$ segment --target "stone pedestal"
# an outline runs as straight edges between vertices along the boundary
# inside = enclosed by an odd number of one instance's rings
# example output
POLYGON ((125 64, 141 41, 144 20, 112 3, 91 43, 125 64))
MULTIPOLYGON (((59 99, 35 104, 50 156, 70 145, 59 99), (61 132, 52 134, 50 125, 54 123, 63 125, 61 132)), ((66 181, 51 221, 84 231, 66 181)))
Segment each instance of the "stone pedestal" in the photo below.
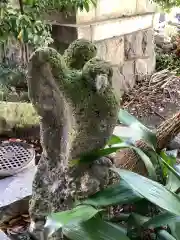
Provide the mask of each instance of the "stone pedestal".
POLYGON ((73 40, 83 38, 94 42, 98 49, 98 56, 102 57, 105 60, 109 61, 113 64, 114 70, 113 84, 116 91, 120 98, 121 93, 120 89, 127 91, 133 87, 137 79, 141 79, 150 74, 154 71, 155 65, 154 43, 153 22, 155 7, 146 0, 112 0, 109 4, 109 0, 98 0, 97 7, 95 8, 91 5, 89 12, 84 11, 72 14, 69 18, 60 13, 52 13, 48 16, 46 16, 53 24, 53 36, 55 40, 55 45, 62 54, 64 50, 73 40))

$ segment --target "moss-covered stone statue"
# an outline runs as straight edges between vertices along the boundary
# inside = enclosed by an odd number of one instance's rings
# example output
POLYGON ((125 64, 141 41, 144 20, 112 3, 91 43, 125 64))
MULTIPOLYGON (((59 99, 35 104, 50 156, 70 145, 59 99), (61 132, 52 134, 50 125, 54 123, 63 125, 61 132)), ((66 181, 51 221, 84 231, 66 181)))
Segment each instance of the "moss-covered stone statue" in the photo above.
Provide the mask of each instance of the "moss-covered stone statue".
MULTIPOLYGON (((56 50, 47 47, 38 49, 33 53, 30 59, 28 84, 29 90, 29 97, 34 107, 41 118, 40 129, 41 127, 41 140, 43 151, 37 170, 33 184, 33 190, 32 199, 30 203, 31 227, 31 231, 38 236, 38 231, 41 231, 43 226, 45 217, 49 212, 62 211, 72 207, 75 198, 84 198, 98 191, 107 185, 109 180, 109 173, 108 168, 112 163, 105 158, 95 161, 95 163, 86 166, 78 165, 70 168, 69 163, 74 159, 79 158, 81 154, 86 153, 94 149, 103 148, 111 135, 116 124, 119 107, 119 102, 115 97, 112 87, 111 81, 113 72, 110 64, 100 59, 96 58, 96 47, 90 42, 82 39, 72 43, 62 57, 56 50)), ((60 233, 57 232, 51 239, 63 239, 60 233)))

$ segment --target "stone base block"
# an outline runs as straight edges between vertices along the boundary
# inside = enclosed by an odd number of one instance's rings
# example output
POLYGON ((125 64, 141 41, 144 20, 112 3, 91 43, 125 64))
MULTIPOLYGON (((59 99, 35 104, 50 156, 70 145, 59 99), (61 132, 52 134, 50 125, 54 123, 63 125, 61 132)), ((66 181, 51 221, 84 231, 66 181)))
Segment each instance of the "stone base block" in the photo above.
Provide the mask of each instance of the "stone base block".
POLYGON ((124 43, 125 51, 125 59, 128 60, 140 58, 145 57, 147 57, 151 55, 154 47, 154 32, 152 28, 145 30, 136 32, 131 34, 125 35, 124 43))
POLYGON ((114 65, 123 65, 124 61, 124 37, 116 37, 118 38, 114 38, 103 40, 104 41, 99 41, 95 43, 97 47, 97 56, 101 57, 102 58, 107 61, 109 61, 114 65))
POLYGON ((122 67, 122 74, 124 77, 127 89, 132 89, 134 87, 135 83, 135 61, 133 60, 129 61, 125 61, 123 66, 122 67))
POLYGON ((137 59, 135 62, 135 70, 136 78, 137 80, 141 80, 145 78, 147 76, 151 76, 155 69, 155 55, 152 55, 151 57, 144 59, 137 59))

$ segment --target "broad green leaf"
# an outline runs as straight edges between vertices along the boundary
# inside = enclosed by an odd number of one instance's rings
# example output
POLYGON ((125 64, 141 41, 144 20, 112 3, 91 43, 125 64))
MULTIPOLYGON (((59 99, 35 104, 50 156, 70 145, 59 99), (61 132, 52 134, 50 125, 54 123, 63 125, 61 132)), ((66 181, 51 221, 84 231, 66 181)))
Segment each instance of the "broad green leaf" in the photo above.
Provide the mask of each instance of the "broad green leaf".
POLYGON ((136 152, 140 157, 144 164, 147 170, 149 178, 154 179, 152 180, 157 180, 157 177, 155 168, 150 159, 142 150, 138 148, 132 147, 132 149, 136 151, 136 152))
POLYGON ((87 204, 92 205, 98 207, 103 207, 111 205, 123 204, 132 203, 142 199, 143 197, 139 194, 137 192, 133 191, 131 187, 122 179, 120 182, 120 183, 113 185, 99 192, 98 192, 86 200, 81 203, 83 204, 87 204))
POLYGON ((158 230, 156 233, 157 235, 157 239, 160 240, 178 240, 176 239, 169 233, 165 230, 160 230, 162 229, 158 230))
POLYGON ((177 175, 175 175, 171 172, 169 171, 167 182, 166 187, 167 189, 173 192, 176 192, 180 187, 180 180, 175 176, 177 175))
POLYGON ((92 3, 95 8, 97 5, 97 0, 91 0, 92 3))
POLYGON ((127 227, 128 237, 129 235, 130 239, 139 238, 140 238, 140 237, 142 233, 142 226, 145 222, 149 220, 149 217, 144 216, 134 213, 132 213, 129 218, 127 222, 127 227))
POLYGON ((86 221, 93 217, 94 216, 100 211, 89 205, 81 205, 76 207, 71 210, 69 210, 61 212, 53 213, 48 216, 47 219, 45 226, 46 229, 48 229, 49 234, 52 234, 65 225, 66 225, 72 222, 81 222, 86 221))
POLYGON ((118 169, 116 168, 112 168, 112 170, 118 173, 122 179, 123 179, 131 186, 133 190, 137 192, 143 196, 151 202, 163 209, 164 209, 176 215, 180 215, 180 198, 175 194, 166 189, 164 186, 152 180, 130 171, 118 169))
POLYGON ((157 177, 157 181, 162 184, 164 185, 166 182, 166 176, 164 174, 163 169, 164 165, 162 163, 160 156, 153 150, 147 150, 149 151, 145 151, 145 152, 149 158, 150 158, 155 170, 157 177))
MULTIPOLYGON (((155 168, 151 160, 150 159, 141 149, 128 144, 127 142, 126 145, 129 146, 129 148, 133 149, 140 157, 144 164, 147 170, 149 178, 154 179, 152 180, 157 180, 157 177, 155 168)), ((116 144, 111 147, 114 147, 123 146, 123 142, 122 144, 116 144)))
POLYGON ((156 148, 157 141, 156 134, 155 132, 149 129, 145 126, 133 116, 126 111, 122 109, 119 112, 118 117, 119 121, 124 124, 129 126, 131 128, 135 130, 136 130, 137 134, 138 135, 134 136, 134 141, 141 140, 141 139, 145 141, 148 144, 154 149, 156 148))
POLYGON ((171 233, 175 238, 176 240, 180 240, 180 220, 178 221, 179 220, 172 222, 171 221, 168 225, 171 231, 171 233))
MULTIPOLYGON (((176 152, 174 151, 168 151, 164 152, 166 151, 161 151, 160 154, 161 158, 168 164, 173 167, 176 162, 176 158, 175 156, 176 152)), ((167 176, 169 171, 167 167, 163 164, 163 172, 165 176, 167 176)))
POLYGON ((151 147, 152 147, 153 150, 155 150, 157 143, 156 133, 149 129, 143 125, 139 123, 134 123, 129 127, 131 128, 135 130, 136 130, 137 134, 136 139, 134 139, 135 141, 143 139, 141 140, 143 140, 151 147))
POLYGON ((120 109, 119 113, 118 114, 118 118, 120 122, 121 123, 125 125, 129 126, 135 123, 137 123, 141 124, 133 115, 129 114, 126 110, 120 109))
POLYGON ((93 218, 89 220, 80 224, 79 223, 75 223, 67 225, 68 226, 63 227, 63 234, 68 238, 72 240, 130 240, 126 235, 126 231, 121 227, 115 224, 109 223, 104 221, 99 218, 93 218))
POLYGON ((145 222, 146 223, 148 220, 149 222, 150 217, 144 216, 136 213, 132 213, 129 218, 128 223, 129 224, 132 226, 137 227, 135 228, 139 228, 143 226, 145 222))
POLYGON ((84 1, 84 7, 87 12, 89 12, 90 7, 88 2, 84 1))
POLYGON ((166 166, 169 171, 170 172, 178 179, 180 180, 180 174, 172 167, 163 159, 161 158, 162 163, 166 166))
POLYGON ((148 172, 149 177, 154 180, 157 180, 156 172, 154 167, 150 159, 142 150, 131 145, 127 143, 118 143, 120 144, 115 144, 110 147, 98 150, 95 150, 87 154, 86 154, 79 159, 77 160, 72 160, 70 164, 73 165, 80 163, 85 163, 92 162, 97 159, 115 152, 121 149, 128 148, 130 148, 134 150, 140 157, 143 161, 145 165, 148 172))
POLYGON ((115 135, 112 135, 107 144, 108 145, 110 146, 114 144, 122 143, 124 141, 122 140, 121 139, 121 138, 115 135))
POLYGON ((150 220, 143 224, 143 227, 146 228, 152 227, 155 228, 165 225, 167 225, 172 222, 179 220, 180 220, 180 216, 175 215, 168 212, 164 212, 166 213, 162 213, 150 219, 150 220))

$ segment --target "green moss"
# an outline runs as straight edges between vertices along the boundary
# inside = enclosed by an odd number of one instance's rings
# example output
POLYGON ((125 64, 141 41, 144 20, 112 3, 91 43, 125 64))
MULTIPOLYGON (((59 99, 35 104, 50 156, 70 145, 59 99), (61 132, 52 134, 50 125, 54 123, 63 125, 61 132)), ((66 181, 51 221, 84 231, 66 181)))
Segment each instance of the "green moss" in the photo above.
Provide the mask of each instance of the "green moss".
POLYGON ((82 68, 87 61, 96 56, 97 50, 95 45, 89 41, 84 39, 79 39, 70 44, 67 50, 65 50, 64 57, 66 63, 69 68, 76 69, 82 69, 82 68))
MULTIPOLYGON (((46 78, 46 83, 49 78, 50 86, 46 85, 47 91, 52 91, 53 86, 59 87, 61 95, 54 97, 54 101, 58 102, 64 106, 64 100, 67 104, 67 112, 63 109, 62 119, 67 117, 66 115, 68 111, 73 116, 73 120, 69 115, 69 135, 73 135, 72 149, 78 149, 74 152, 85 152, 89 147, 89 151, 96 148, 100 148, 104 146, 107 140, 112 133, 117 121, 117 116, 119 108, 119 99, 116 99, 112 86, 112 79, 113 71, 110 63, 104 61, 95 57, 91 50, 88 50, 87 46, 95 46, 86 40, 85 56, 77 52, 81 42, 84 47, 84 40, 78 40, 78 48, 76 44, 72 44, 66 52, 65 56, 60 55, 56 50, 49 48, 43 48, 37 51, 34 58, 31 60, 35 67, 34 70, 37 78, 45 78, 42 74, 45 67, 47 67, 46 63, 49 62, 49 67, 48 76, 46 78), (80 55, 82 60, 80 64, 82 68, 78 69, 73 68, 73 66, 77 66, 75 63, 79 64, 79 59, 80 55), (67 65, 67 55, 69 60, 68 62, 73 64, 67 65), (37 66, 41 67, 40 71, 37 71, 37 66), (73 126, 71 120, 76 123, 73 126), (71 53, 73 57, 70 57, 71 53)), ((38 104, 36 106, 38 109, 43 108, 41 102, 38 102, 39 96, 39 91, 34 87, 31 93, 35 95, 33 100, 38 104)), ((46 99, 46 94, 43 98, 46 99)), ((56 106, 53 107, 56 111, 56 106)), ((46 112, 46 109, 41 110, 46 112)), ((47 94, 47 101, 49 96, 47 94)))
POLYGON ((106 74, 110 81, 112 78, 113 72, 111 66, 108 62, 106 62, 103 60, 96 57, 88 61, 84 66, 82 70, 83 77, 92 84, 94 80, 95 82, 96 80, 96 76, 99 74, 106 74))
MULTIPOLYGON (((106 103, 110 108, 112 104, 117 105, 117 101, 112 90, 112 78, 113 72, 110 63, 104 61, 94 56, 96 52, 96 47, 90 42, 86 40, 80 39, 82 40, 77 40, 70 45, 66 52, 64 56, 58 53, 55 49, 49 48, 42 48, 38 50, 39 62, 49 62, 52 70, 52 74, 61 89, 67 97, 69 99, 71 99, 73 105, 75 106, 87 103, 94 102, 93 105, 97 101, 101 102, 101 97, 102 99, 106 98, 106 103), (67 63, 74 63, 80 64, 82 68, 78 70, 77 69, 73 69, 67 63), (81 64, 80 62, 78 57, 81 57, 81 64), (98 85, 100 85, 100 89, 98 89, 98 85), (98 90, 99 94, 95 94, 98 90)), ((103 103, 103 99, 101 105, 105 105, 103 103)))

